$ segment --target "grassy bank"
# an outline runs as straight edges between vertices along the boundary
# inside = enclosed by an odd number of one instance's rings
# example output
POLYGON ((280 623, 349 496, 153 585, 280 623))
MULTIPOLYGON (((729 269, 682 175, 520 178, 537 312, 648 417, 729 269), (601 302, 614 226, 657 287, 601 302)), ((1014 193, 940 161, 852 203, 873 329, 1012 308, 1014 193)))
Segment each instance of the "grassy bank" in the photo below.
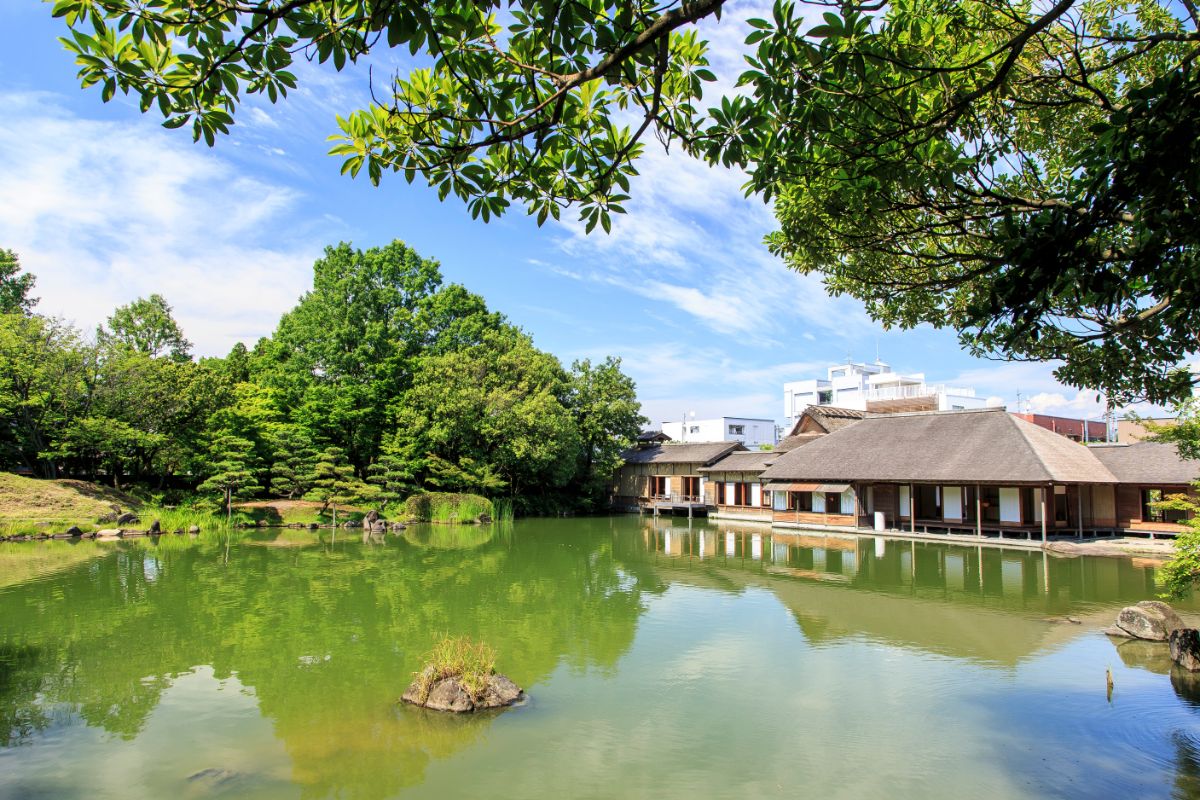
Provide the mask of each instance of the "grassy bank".
POLYGON ((76 525, 85 530, 101 516, 112 513, 114 504, 125 511, 139 512, 144 504, 133 496, 111 488, 81 481, 36 479, 0 472, 0 531, 8 530, 32 533, 61 529, 76 525))

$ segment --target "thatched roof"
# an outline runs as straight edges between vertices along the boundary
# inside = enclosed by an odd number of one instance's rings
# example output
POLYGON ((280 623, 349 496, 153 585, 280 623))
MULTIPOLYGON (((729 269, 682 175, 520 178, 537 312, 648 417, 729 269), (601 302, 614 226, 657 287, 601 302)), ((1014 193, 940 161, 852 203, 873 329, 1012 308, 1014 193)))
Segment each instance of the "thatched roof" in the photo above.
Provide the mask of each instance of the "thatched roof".
POLYGON ((1138 442, 1131 444, 1109 444, 1093 445, 1089 449, 1121 483, 1146 484, 1186 484, 1200 477, 1200 462, 1186 460, 1180 457, 1174 445, 1157 442, 1138 442))
POLYGON ((727 442, 699 443, 665 443, 655 446, 631 449, 623 452, 622 457, 627 464, 665 464, 698 463, 702 465, 708 465, 730 452, 746 449, 739 441, 727 442))
POLYGON ((803 433, 789 435, 779 442, 775 449, 776 453, 783 453, 809 443, 826 434, 823 433, 803 433))
POLYGON ((780 457, 779 453, 772 451, 752 451, 748 452, 732 452, 711 465, 701 468, 699 472, 760 472, 776 459, 780 457))
POLYGON ((671 437, 663 432, 658 430, 644 430, 637 436, 636 440, 639 444, 656 443, 671 441, 671 437))
POLYGON ((823 433, 832 433, 871 415, 865 411, 831 406, 810 405, 803 412, 790 432, 791 435, 814 432, 823 433))
POLYGON ((962 483, 1115 483, 1118 479, 1085 447, 997 408, 946 412, 924 412, 871 416, 784 454, 760 476, 765 480, 792 481, 872 481, 962 483))

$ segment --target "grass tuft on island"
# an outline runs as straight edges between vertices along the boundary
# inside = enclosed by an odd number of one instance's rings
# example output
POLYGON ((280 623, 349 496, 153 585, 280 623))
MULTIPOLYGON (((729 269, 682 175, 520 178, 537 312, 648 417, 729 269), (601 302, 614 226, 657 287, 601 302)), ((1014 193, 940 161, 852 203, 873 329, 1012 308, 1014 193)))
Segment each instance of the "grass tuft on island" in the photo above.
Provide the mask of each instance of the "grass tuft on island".
POLYGON ((487 689, 491 676, 495 674, 496 651, 484 642, 475 642, 465 636, 459 637, 443 636, 431 649, 421 670, 415 673, 420 700, 424 702, 433 686, 447 678, 457 678, 463 689, 477 701, 481 698, 487 689))
POLYGON ((496 510, 491 500, 478 495, 462 493, 424 492, 410 496, 404 503, 404 514, 407 519, 418 522, 449 523, 472 523, 492 521, 496 518, 496 510))

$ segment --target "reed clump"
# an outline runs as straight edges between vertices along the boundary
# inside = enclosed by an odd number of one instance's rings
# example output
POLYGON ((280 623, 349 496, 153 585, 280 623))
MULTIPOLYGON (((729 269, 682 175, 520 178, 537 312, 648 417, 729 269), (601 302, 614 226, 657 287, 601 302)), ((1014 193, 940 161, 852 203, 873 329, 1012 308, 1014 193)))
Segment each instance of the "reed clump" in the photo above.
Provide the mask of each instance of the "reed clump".
POLYGON ((484 642, 476 642, 465 636, 457 637, 443 636, 433 647, 427 656, 423 668, 415 674, 419 696, 422 702, 427 699, 430 691, 439 681, 449 678, 457 678, 462 688, 476 700, 482 698, 488 687, 490 678, 495 674, 496 651, 484 642))
POLYGON ((404 515, 408 520, 420 522, 449 523, 473 523, 495 519, 496 510, 492 501, 486 497, 465 493, 424 492, 410 496, 404 503, 404 515))

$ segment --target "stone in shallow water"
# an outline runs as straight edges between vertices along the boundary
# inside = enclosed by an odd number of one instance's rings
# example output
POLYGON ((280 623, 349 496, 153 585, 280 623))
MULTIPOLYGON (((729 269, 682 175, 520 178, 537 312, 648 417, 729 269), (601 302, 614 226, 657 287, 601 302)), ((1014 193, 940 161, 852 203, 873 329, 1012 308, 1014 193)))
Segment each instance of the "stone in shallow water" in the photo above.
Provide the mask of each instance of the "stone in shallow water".
POLYGON ((1169 639, 1169 649, 1171 659, 1185 669, 1192 672, 1200 672, 1200 630, 1183 628, 1171 631, 1169 639))
POLYGON ((1136 605, 1123 608, 1117 616, 1116 627, 1132 638, 1154 641, 1166 641, 1170 632, 1185 626, 1177 613, 1166 604, 1155 601, 1142 601, 1136 605))
POLYGON ((433 684, 423 701, 420 694, 420 678, 413 681, 401 697, 402 701, 434 710, 463 713, 512 705, 523 696, 523 690, 505 676, 496 674, 490 677, 488 685, 481 697, 477 699, 464 689, 457 677, 445 678, 433 684))

